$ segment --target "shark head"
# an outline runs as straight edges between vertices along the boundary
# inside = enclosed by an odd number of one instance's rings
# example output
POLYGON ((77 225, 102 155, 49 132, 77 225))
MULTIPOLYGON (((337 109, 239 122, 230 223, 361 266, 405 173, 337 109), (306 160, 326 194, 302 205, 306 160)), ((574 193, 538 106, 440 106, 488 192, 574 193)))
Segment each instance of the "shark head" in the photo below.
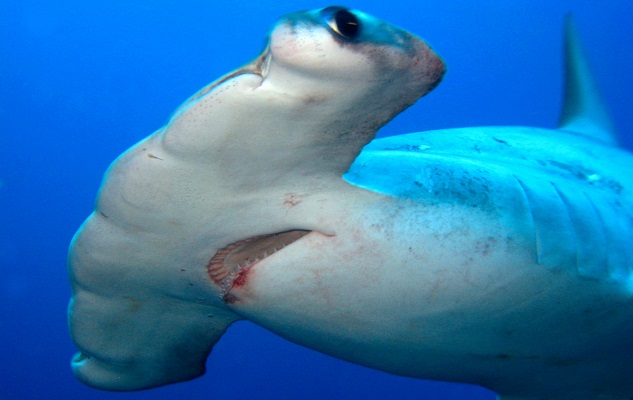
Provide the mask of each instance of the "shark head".
POLYGON ((359 11, 334 6, 323 9, 294 13, 281 18, 273 27, 263 52, 251 62, 204 88, 181 106, 162 133, 164 149, 184 159, 193 159, 213 165, 230 180, 245 184, 270 186, 263 174, 277 176, 288 171, 311 169, 318 173, 344 173, 363 146, 373 138, 379 128, 432 89, 440 82, 445 70, 444 63, 422 40, 403 30, 359 11), (239 165, 231 165, 230 157, 240 158, 239 165))
POLYGON ((205 360, 213 345, 231 322, 242 317, 229 306, 239 302, 249 271, 270 258, 279 256, 305 236, 330 237, 337 235, 335 201, 327 200, 329 194, 363 190, 348 185, 341 177, 364 146, 386 122, 438 85, 445 71, 443 62, 423 41, 408 32, 356 10, 332 7, 290 14, 277 21, 261 54, 249 63, 202 89, 177 109, 166 126, 125 152, 109 168, 99 193, 96 209, 74 237, 68 259, 73 292, 69 313, 71 334, 80 351, 72 362, 74 372, 86 384, 110 390, 134 390, 187 379, 203 374, 205 360))

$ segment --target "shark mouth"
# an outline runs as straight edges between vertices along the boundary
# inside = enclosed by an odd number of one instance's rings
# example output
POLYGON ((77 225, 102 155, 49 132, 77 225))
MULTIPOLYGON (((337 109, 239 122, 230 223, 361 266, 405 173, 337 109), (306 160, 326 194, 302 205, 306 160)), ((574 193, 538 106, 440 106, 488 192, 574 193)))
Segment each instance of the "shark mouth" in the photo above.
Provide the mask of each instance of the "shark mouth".
POLYGON ((223 76, 200 90, 184 102, 173 114, 172 119, 192 104, 212 91, 224 83, 240 75, 247 74, 253 74, 261 77, 260 86, 268 74, 269 67, 271 62, 272 55, 269 48, 267 46, 260 55, 249 63, 234 71, 223 76))
POLYGON ((277 233, 256 236, 247 238, 233 243, 217 251, 207 265, 207 272, 209 276, 222 290, 223 296, 223 300, 228 303, 234 298, 228 292, 235 286, 241 286, 245 284, 247 272, 253 265, 280 250, 311 232, 308 230, 290 230, 277 233))

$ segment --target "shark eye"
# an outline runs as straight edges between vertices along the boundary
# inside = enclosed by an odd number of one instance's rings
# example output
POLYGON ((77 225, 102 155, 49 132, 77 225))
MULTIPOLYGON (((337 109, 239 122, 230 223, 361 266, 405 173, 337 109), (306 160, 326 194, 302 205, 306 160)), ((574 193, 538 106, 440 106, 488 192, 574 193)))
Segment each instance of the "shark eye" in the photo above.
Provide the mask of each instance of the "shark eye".
POLYGON ((353 13, 342 7, 333 6, 325 8, 321 12, 325 18, 329 27, 334 33, 343 38, 350 40, 352 40, 359 36, 360 23, 357 17, 353 13))

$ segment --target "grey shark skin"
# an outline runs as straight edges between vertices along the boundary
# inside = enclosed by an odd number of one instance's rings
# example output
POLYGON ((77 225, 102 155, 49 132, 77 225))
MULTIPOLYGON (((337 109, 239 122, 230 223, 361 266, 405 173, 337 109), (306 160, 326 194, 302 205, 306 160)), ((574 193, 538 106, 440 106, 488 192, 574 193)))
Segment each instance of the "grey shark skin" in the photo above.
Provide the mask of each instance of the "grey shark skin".
POLYGON ((106 390, 136 390, 191 379, 204 373, 205 361, 212 348, 232 322, 246 318, 296 343, 346 360, 396 374, 481 385, 496 391, 504 399, 621 399, 633 396, 633 283, 630 277, 633 258, 629 244, 633 225, 632 179, 626 169, 633 164, 632 155, 618 147, 572 30, 568 28, 567 97, 560 128, 502 127, 461 128, 410 134, 371 141, 377 129, 436 86, 445 72, 441 59, 417 37, 359 11, 332 7, 285 16, 272 28, 267 49, 251 63, 206 87, 177 110, 167 125, 120 156, 107 171, 94 211, 74 237, 68 256, 73 293, 69 309, 70 333, 80 352, 71 360, 74 373, 86 384, 106 390))

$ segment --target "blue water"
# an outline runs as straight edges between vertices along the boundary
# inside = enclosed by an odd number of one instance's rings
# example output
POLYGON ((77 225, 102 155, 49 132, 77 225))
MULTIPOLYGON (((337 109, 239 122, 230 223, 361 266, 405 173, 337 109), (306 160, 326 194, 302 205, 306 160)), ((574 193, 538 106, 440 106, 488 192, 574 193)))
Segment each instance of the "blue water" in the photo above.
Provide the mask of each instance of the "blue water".
MULTIPOLYGON (((209 360, 207 375, 194 381, 143 392, 116 394, 86 388, 73 377, 68 364, 74 348, 67 333, 66 310, 69 294, 65 262, 68 241, 91 210, 104 168, 123 150, 161 126, 180 103, 204 85, 256 56, 262 47, 267 29, 278 16, 291 11, 330 5, 312 1, 228 1, 146 0, 120 1, 23 0, 4 3, 0 17, 0 310, 1 314, 0 399, 216 399, 329 399, 494 399, 492 392, 471 386, 423 381, 398 377, 339 361, 286 342, 249 323, 237 323, 219 342, 209 360)), ((387 135, 430 129, 475 125, 525 124, 552 127, 557 123, 561 86, 560 67, 561 25, 564 13, 573 10, 602 90, 626 146, 633 147, 633 117, 631 113, 633 81, 633 2, 626 0, 593 2, 579 0, 449 1, 445 0, 361 1, 348 4, 401 26, 427 39, 448 63, 448 72, 442 85, 380 132, 387 135)))

